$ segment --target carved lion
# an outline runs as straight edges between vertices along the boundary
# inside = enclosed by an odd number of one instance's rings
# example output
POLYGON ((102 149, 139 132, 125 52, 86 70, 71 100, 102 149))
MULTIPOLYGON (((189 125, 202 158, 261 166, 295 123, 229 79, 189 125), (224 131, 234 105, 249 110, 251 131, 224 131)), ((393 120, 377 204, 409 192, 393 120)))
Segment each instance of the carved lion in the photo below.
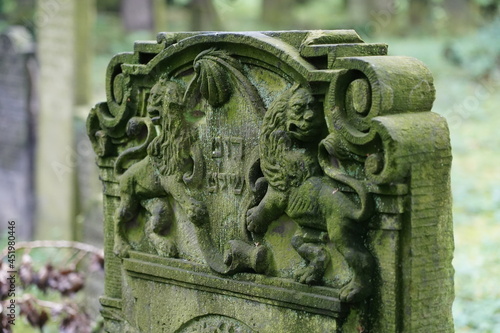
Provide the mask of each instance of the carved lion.
POLYGON ((359 221, 369 217, 369 205, 362 203, 361 208, 337 188, 335 181, 324 175, 318 163, 317 152, 318 143, 322 133, 320 112, 314 108, 314 101, 310 91, 294 85, 275 100, 264 117, 260 141, 260 161, 263 174, 269 184, 266 194, 257 206, 247 210, 247 230, 257 233, 264 233, 271 222, 286 214, 300 226, 300 231, 292 239, 292 245, 308 265, 297 273, 297 278, 300 283, 315 284, 320 283, 330 259, 325 243, 325 231, 352 270, 352 280, 340 289, 340 300, 348 302, 355 302, 361 300, 369 293, 373 262, 372 256, 363 245, 363 236, 365 229, 359 221), (318 237, 310 237, 311 233, 318 237))
MULTIPOLYGON (((115 213, 115 229, 114 252, 118 255, 122 256, 126 255, 130 246, 126 240, 125 223, 136 218, 141 207, 147 210, 151 217, 146 224, 145 229, 146 234, 158 254, 168 256, 176 256, 176 245, 161 236, 169 228, 173 214, 172 208, 169 203, 169 197, 173 198, 185 212, 191 222, 199 225, 207 218, 207 211, 202 203, 189 196, 184 183, 193 167, 193 162, 190 156, 190 151, 192 135, 183 117, 183 96, 181 87, 177 84, 162 78, 151 89, 148 101, 147 110, 149 117, 139 119, 143 122, 161 126, 161 133, 140 147, 126 149, 118 158, 115 165, 115 171, 119 176, 120 204, 115 213), (122 174, 123 166, 131 157, 135 158, 142 153, 144 157, 138 162, 132 165, 122 174)), ((153 126, 148 126, 150 133, 155 130, 153 126)), ((131 120, 130 125, 135 123, 131 120)))

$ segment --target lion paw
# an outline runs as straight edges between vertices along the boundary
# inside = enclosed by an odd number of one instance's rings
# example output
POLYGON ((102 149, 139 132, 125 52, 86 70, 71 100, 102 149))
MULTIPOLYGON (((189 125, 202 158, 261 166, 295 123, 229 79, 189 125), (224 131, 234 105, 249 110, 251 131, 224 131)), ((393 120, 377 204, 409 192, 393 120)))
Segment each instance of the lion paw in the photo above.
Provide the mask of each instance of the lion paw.
POLYGON ((296 280, 300 283, 310 285, 316 284, 320 284, 322 279, 323 272, 318 270, 317 268, 312 265, 309 265, 304 268, 303 268, 296 272, 295 277, 296 280))
POLYGON ((158 255, 165 257, 177 257, 178 253, 177 248, 174 242, 170 240, 163 240, 159 241, 156 241, 154 245, 155 245, 155 249, 158 255))
POLYGON ((368 287, 360 282, 361 281, 353 280, 345 286, 340 290, 339 297, 342 302, 346 302, 353 303, 361 301, 368 295, 368 287))
POLYGON ((128 253, 131 247, 128 243, 124 241, 122 237, 115 237, 114 242, 113 251, 115 255, 122 258, 124 257, 128 257, 128 253))
POLYGON ((116 211, 114 218, 117 223, 120 224, 127 222, 131 220, 136 216, 134 214, 128 207, 124 206, 120 206, 116 211))
POLYGON ((263 233, 267 230, 267 225, 264 220, 259 213, 258 207, 253 207, 247 211, 246 221, 247 223, 247 230, 251 232, 258 233, 263 233))
POLYGON ((208 212, 207 208, 205 204, 199 201, 195 200, 191 201, 189 206, 187 212, 188 217, 191 222, 196 225, 199 226, 205 223, 208 219, 208 212))

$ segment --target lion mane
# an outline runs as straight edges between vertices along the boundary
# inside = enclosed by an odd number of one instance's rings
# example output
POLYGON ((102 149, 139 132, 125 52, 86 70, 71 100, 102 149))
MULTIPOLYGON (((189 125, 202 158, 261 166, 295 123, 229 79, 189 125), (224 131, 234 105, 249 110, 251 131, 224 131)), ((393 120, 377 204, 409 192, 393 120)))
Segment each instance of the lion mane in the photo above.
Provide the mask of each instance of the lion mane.
POLYGON ((303 148, 299 147, 288 132, 286 127, 286 123, 288 115, 287 111, 290 107, 289 103, 292 98, 301 88, 297 83, 273 101, 265 115, 263 120, 260 141, 261 168, 265 177, 271 186, 281 191, 287 191, 291 186, 296 187, 303 183, 307 178, 319 174, 319 166, 315 157, 311 152, 303 148))
POLYGON ((178 84, 171 81, 167 81, 166 78, 161 78, 159 83, 163 88, 164 93, 163 100, 163 109, 161 112, 161 131, 159 135, 153 139, 147 149, 147 153, 152 159, 155 166, 162 175, 168 176, 176 174, 185 169, 190 157, 189 154, 192 141, 192 134, 182 114, 184 110, 183 103, 183 92, 181 88, 178 84))

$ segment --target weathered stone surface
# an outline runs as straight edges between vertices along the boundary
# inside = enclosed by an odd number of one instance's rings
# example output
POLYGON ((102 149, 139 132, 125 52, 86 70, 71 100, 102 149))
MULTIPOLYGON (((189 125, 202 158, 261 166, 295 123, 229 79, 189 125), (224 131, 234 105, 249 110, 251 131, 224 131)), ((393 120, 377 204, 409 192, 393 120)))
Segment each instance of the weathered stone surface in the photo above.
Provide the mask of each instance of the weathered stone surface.
POLYGON ((35 141, 35 122, 36 112, 35 85, 36 63, 34 59, 34 45, 31 34, 23 27, 12 27, 0 35, 0 175, 0 225, 6 227, 1 230, 7 230, 7 222, 14 219, 21 227, 17 231, 18 238, 27 239, 32 237, 33 226, 34 194, 33 173, 35 141))
POLYGON ((430 72, 418 59, 386 56, 386 44, 365 44, 353 30, 311 31, 225 33, 160 33, 157 43, 137 42, 133 53, 118 54, 108 66, 107 101, 92 109, 87 123, 104 187, 106 276, 105 294, 101 301, 108 332, 135 331, 208 332, 452 332, 453 270, 451 264, 453 245, 449 177, 451 155, 445 119, 431 112, 435 92, 430 72))

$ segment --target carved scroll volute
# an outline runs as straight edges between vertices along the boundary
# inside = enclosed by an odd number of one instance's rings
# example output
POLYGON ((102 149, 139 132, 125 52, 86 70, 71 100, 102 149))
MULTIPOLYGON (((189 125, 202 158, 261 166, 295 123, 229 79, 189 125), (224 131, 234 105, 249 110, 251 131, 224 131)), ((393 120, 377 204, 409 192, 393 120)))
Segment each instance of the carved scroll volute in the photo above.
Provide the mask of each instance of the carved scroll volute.
POLYGON ((94 151, 97 156, 101 157, 105 156, 109 154, 112 146, 110 141, 104 130, 102 130, 98 115, 102 109, 106 107, 105 103, 99 103, 91 110, 86 122, 87 132, 94 151))
POLYGON ((371 57, 341 58, 334 63, 341 71, 333 82, 325 99, 325 115, 331 135, 340 136, 334 140, 338 151, 349 151, 358 156, 354 157, 364 164, 363 172, 370 181, 377 184, 399 182, 407 175, 409 164, 397 156, 403 156, 405 151, 412 148, 408 147, 414 140, 414 134, 425 133, 418 125, 421 118, 412 115, 431 110, 435 95, 435 91, 431 73, 419 60, 407 57, 386 57, 375 56, 371 57), (408 145, 405 145, 405 137, 413 139, 408 139, 408 145))
POLYGON ((133 92, 133 84, 129 75, 122 72, 122 64, 129 62, 135 62, 135 55, 131 53, 123 53, 114 57, 108 65, 106 79, 106 88, 107 102, 97 104, 91 111, 87 120, 87 131, 94 150, 99 157, 104 157, 117 154, 116 148, 111 139, 123 138, 126 134, 126 128, 130 118, 136 115, 137 109, 136 97, 132 96, 133 92))
POLYGON ((132 97, 133 90, 130 76, 122 72, 121 67, 123 63, 135 61, 133 54, 124 53, 118 55, 113 58, 108 66, 106 78, 107 78, 106 87, 107 103, 101 107, 101 111, 97 113, 101 125, 106 131, 109 136, 114 137, 124 136, 127 123, 130 118, 135 115, 137 108, 136 99, 132 97))

